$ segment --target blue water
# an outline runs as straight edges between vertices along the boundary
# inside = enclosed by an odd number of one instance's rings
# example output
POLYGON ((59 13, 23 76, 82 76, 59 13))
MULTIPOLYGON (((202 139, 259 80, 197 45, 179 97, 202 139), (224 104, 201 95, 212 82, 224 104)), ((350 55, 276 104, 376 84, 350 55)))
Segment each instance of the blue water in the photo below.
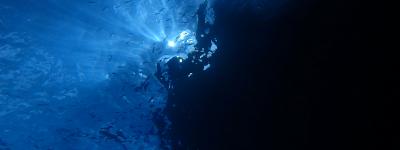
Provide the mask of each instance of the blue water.
MULTIPOLYGON (((24 150, 37 149, 42 150, 51 149, 58 150, 91 149, 95 150, 124 149, 160 149, 161 145, 159 130, 153 121, 153 114, 163 109, 166 103, 167 90, 154 75, 156 71, 156 64, 178 56, 183 59, 192 51, 196 42, 195 33, 197 23, 196 12, 203 0, 83 0, 40 0, 0 0, 0 150, 24 150)), ((205 19, 209 22, 213 21, 212 14, 205 19)), ((166 123, 169 119, 164 117, 166 123)))

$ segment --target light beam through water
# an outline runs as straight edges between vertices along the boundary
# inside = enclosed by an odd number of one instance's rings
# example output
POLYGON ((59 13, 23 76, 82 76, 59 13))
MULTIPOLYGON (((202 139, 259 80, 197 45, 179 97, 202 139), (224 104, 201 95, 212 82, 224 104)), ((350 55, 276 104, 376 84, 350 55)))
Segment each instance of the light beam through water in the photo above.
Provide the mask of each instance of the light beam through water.
POLYGON ((157 128, 152 121, 152 114, 161 111, 165 104, 167 92, 154 76, 157 62, 161 60, 177 56, 184 58, 192 50, 196 42, 192 31, 196 31, 196 20, 195 13, 202 0, 112 0, 94 1, 70 0, 66 1, 50 0, 35 1, 31 0, 1 0, 0 5, 0 149, 55 149, 59 150, 84 149, 159 149, 160 141, 157 128))

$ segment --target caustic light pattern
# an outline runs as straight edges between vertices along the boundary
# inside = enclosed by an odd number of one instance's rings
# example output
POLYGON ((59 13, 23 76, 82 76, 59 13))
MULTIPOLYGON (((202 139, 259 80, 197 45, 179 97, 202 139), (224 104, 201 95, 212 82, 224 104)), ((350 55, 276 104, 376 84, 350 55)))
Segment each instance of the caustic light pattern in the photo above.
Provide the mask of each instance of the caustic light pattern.
MULTIPOLYGON (((203 0, 112 0, 92 1, 72 0, 65 1, 53 0, 1 0, 0 5, 0 150, 54 149, 59 150, 88 149, 105 150, 116 149, 159 149, 161 142, 159 130, 153 121, 153 114, 161 112, 166 102, 167 90, 154 75, 157 69, 157 63, 165 62, 174 57, 179 57, 181 62, 195 49, 197 21, 196 12, 203 0)), ((211 23, 213 19, 212 13, 208 13, 207 21, 211 23)), ((216 49, 215 43, 211 49, 216 49)), ((164 118, 168 123, 168 118, 164 118)))

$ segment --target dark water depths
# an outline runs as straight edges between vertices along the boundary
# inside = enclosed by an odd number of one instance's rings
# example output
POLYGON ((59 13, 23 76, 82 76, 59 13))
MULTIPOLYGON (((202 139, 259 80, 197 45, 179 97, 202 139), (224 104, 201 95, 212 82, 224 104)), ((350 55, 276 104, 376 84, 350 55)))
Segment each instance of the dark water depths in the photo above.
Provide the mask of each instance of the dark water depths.
POLYGON ((82 149, 105 150, 155 150, 162 149, 185 150, 220 150, 341 149, 389 149, 393 141, 391 111, 388 106, 392 105, 395 89, 387 84, 395 85, 394 59, 386 58, 383 44, 378 40, 384 27, 380 4, 357 1, 228 0, 100 0, 70 0, 66 1, 52 0, 0 0, 0 150, 78 150, 82 149))

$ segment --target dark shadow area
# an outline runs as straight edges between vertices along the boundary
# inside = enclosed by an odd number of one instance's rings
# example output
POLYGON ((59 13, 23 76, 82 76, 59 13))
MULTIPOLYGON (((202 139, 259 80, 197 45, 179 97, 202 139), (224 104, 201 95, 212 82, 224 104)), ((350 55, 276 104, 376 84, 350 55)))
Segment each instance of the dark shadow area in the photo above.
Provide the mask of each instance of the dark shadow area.
POLYGON ((170 135, 174 141, 174 149, 193 150, 231 150, 235 149, 250 150, 266 149, 283 150, 293 150, 384 149, 390 149, 394 143, 394 138, 391 114, 394 113, 391 104, 397 89, 393 88, 396 80, 394 56, 390 56, 383 37, 385 25, 382 9, 378 3, 339 1, 292 2, 278 15, 264 19, 263 13, 243 10, 239 12, 226 10, 223 3, 219 3, 215 6, 216 20, 212 32, 218 39, 218 50, 211 60, 212 67, 208 70, 194 75, 190 78, 179 79, 175 80, 175 88, 170 92, 167 112, 172 124, 170 135))

